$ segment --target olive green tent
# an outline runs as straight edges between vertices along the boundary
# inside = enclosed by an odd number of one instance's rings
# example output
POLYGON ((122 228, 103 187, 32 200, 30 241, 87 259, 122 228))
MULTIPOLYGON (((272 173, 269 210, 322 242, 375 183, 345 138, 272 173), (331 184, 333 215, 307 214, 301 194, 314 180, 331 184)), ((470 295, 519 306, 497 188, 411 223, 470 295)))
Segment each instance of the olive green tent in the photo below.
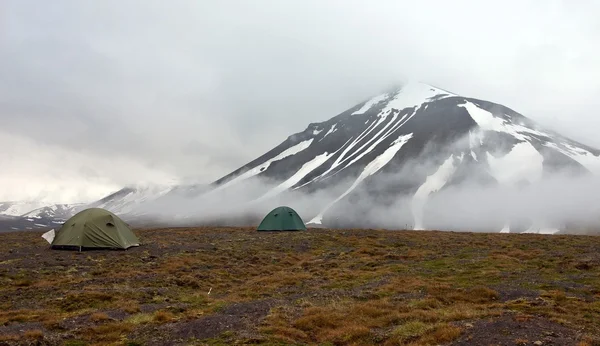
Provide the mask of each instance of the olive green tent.
POLYGON ((290 207, 283 206, 276 208, 267 214, 260 224, 257 229, 259 231, 293 231, 306 230, 306 227, 304 223, 297 213, 290 207))
POLYGON ((126 249, 133 246, 139 246, 139 240, 124 221, 114 214, 106 210, 98 208, 89 208, 78 213, 65 222, 56 234, 51 243, 51 247, 55 249, 66 249, 73 248, 81 250, 95 248, 126 249))

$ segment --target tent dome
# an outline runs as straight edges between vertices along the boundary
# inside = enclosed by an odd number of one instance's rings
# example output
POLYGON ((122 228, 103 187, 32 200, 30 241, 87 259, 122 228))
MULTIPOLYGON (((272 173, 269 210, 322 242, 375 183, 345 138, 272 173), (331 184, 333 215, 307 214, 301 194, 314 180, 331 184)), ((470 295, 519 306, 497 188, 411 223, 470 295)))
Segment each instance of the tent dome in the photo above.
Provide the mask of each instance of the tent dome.
POLYGON ((306 230, 306 226, 294 209, 286 206, 281 206, 274 209, 266 215, 256 230, 260 231, 295 231, 306 230))
POLYGON ((65 248, 75 248, 79 249, 98 248, 127 249, 133 246, 139 246, 139 240, 127 224, 117 216, 109 211, 99 208, 89 208, 78 213, 66 221, 58 231, 52 241, 51 246, 56 249, 65 248))

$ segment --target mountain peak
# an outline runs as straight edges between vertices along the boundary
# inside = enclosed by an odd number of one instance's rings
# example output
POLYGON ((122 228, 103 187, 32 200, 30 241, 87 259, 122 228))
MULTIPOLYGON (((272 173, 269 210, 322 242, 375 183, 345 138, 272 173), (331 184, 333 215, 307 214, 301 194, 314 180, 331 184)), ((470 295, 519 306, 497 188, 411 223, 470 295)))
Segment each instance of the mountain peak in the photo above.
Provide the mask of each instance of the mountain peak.
POLYGON ((551 178, 567 173, 574 178, 600 173, 600 151, 544 129, 526 117, 507 107, 492 102, 461 96, 423 82, 408 82, 376 95, 323 122, 309 124, 305 130, 291 135, 273 149, 209 185, 195 185, 159 186, 142 183, 129 186, 91 205, 105 208, 123 215, 152 215, 172 221, 182 217, 186 222, 240 224, 257 221, 275 205, 291 205, 309 224, 330 227, 404 228, 498 231, 507 232, 533 231, 543 225, 544 232, 561 229, 559 225, 573 222, 571 214, 552 208, 538 208, 531 202, 518 208, 513 206, 521 197, 509 193, 534 191, 551 178), (525 218, 531 221, 529 225, 521 221, 525 218))
MULTIPOLYGON (((215 182, 213 190, 207 194, 213 198, 218 193, 232 191, 240 200, 248 199, 251 207, 258 207, 261 203, 288 202, 292 195, 313 201, 307 205, 296 206, 311 222, 352 227, 406 227, 428 228, 436 225, 435 219, 425 216, 429 200, 452 186, 469 183, 508 187, 525 182, 535 184, 550 174, 562 171, 585 173, 595 172, 600 164, 600 153, 564 137, 542 129, 529 119, 509 108, 490 102, 461 96, 423 82, 409 82, 389 91, 378 94, 324 122, 310 124, 305 131, 293 135, 267 153, 215 182), (383 221, 375 217, 377 205, 386 210, 392 206, 402 211, 392 219, 386 217, 383 221), (252 185, 264 187, 251 190, 252 185)), ((503 229, 505 219, 500 218, 498 230, 503 229)), ((460 219, 451 222, 460 225, 460 219)))
POLYGON ((438 88, 425 83, 412 81, 414 82, 405 83, 400 86, 396 87, 391 91, 377 95, 362 103, 359 109, 351 113, 351 115, 358 115, 363 114, 378 105, 385 104, 378 116, 384 116, 389 113, 391 109, 396 109, 401 110, 406 108, 417 107, 425 103, 433 100, 457 95, 438 88))

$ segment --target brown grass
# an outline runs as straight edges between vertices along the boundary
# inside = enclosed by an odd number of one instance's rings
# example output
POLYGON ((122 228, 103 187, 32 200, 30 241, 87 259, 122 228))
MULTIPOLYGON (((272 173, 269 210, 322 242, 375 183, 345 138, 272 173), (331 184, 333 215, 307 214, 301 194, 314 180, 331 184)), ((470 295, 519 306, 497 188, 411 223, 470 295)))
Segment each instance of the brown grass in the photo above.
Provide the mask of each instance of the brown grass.
POLYGON ((364 326, 356 324, 349 324, 335 329, 323 331, 318 338, 325 341, 338 345, 356 344, 360 344, 366 342, 371 335, 371 330, 364 326))
POLYGON ((90 308, 94 308, 94 309, 107 306, 110 302, 114 300, 114 296, 110 294, 102 292, 97 292, 91 291, 89 292, 81 292, 69 294, 67 296, 60 304, 61 308, 65 311, 70 312, 77 310, 90 308))
POLYGON ((29 330, 24 332, 24 337, 28 339, 42 339, 44 338, 44 334, 43 331, 36 329, 34 330, 29 330))
POLYGON ((174 314, 167 311, 158 311, 154 314, 153 319, 153 321, 160 323, 166 323, 172 321, 174 318, 174 314))
POLYGON ((18 341, 22 338, 19 335, 15 334, 0 334, 0 342, 18 341))
POLYGON ((123 302, 119 305, 121 309, 125 312, 129 314, 133 314, 139 312, 140 312, 140 306, 138 302, 136 301, 127 301, 123 302))
POLYGON ((121 340, 121 339, 134 329, 131 325, 124 323, 116 323, 109 323, 94 327, 89 328, 85 330, 82 336, 85 340, 97 342, 113 342, 121 340))
POLYGON ((103 322, 108 320, 111 318, 105 313, 95 313, 90 316, 90 320, 94 322, 103 322))
MULTIPOLYGON (((440 232, 393 232, 374 230, 312 230, 305 232, 264 234, 245 228, 136 230, 145 245, 125 251, 97 251, 84 253, 47 250, 37 232, 0 233, 0 295, 10 297, 10 301, 0 302, 0 326, 19 328, 29 323, 41 323, 45 329, 40 337, 10 334, 1 336, 8 341, 42 338, 62 343, 68 334, 77 340, 99 344, 134 342, 160 344, 165 338, 205 344, 293 343, 348 345, 425 345, 446 344, 463 337, 461 326, 483 320, 490 321, 508 313, 520 324, 530 324, 540 318, 580 329, 581 334, 590 336, 578 342, 593 344, 600 338, 600 254, 600 237, 479 234, 440 232), (229 333, 213 326, 232 326, 229 333)), ((516 339, 501 335, 504 343, 513 344, 516 339)))

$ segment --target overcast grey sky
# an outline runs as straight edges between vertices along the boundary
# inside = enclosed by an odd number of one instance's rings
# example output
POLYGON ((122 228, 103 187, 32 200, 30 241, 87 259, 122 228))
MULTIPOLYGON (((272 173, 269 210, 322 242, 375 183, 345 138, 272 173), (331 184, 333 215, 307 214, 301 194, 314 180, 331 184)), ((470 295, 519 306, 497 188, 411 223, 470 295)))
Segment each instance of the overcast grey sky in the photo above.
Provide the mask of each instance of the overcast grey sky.
POLYGON ((0 167, 0 200, 34 197, 41 193, 48 199, 63 201, 95 198, 123 185, 143 181, 162 183, 192 179, 208 183, 245 164, 311 123, 325 120, 407 77, 418 79, 457 93, 501 103, 574 139, 599 147, 600 65, 600 1, 514 0, 494 2, 476 0, 440 1, 257 0, 253 1, 151 0, 57 0, 53 1, 5 0, 0 3, 0 167))

